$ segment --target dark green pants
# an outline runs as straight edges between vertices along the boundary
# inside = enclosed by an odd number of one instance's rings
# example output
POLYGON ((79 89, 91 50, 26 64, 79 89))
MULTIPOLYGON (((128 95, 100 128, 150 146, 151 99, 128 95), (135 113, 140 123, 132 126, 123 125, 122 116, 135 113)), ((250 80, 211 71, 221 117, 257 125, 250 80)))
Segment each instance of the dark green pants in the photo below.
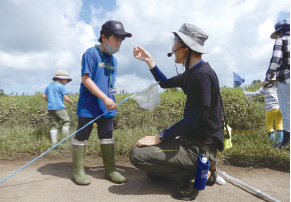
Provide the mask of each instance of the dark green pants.
POLYGON ((216 149, 210 149, 205 147, 207 151, 203 150, 196 145, 190 142, 178 139, 174 139, 172 140, 166 141, 158 145, 146 147, 134 147, 131 152, 130 160, 133 165, 138 168, 147 172, 151 172, 157 175, 167 177, 180 179, 184 177, 194 177, 196 172, 197 165, 199 154, 202 154, 208 158, 211 156, 212 160, 216 160, 216 149))

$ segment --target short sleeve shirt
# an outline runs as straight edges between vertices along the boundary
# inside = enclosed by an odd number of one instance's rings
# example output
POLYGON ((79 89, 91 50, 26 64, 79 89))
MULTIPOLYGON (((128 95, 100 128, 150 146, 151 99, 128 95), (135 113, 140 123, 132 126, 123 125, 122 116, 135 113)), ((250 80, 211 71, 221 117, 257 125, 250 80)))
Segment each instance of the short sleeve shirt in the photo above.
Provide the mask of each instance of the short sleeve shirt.
POLYGON ((48 103, 47 104, 47 110, 58 110, 65 109, 65 107, 63 103, 63 96, 67 94, 68 94, 67 90, 63 84, 58 82, 51 82, 46 88, 44 92, 47 96, 48 103))
MULTIPOLYGON (((84 53, 82 57, 81 68, 81 75, 88 74, 92 80, 102 92, 114 101, 115 101, 114 95, 110 95, 108 89, 115 86, 115 80, 117 69, 117 62, 114 56, 106 54, 102 52, 102 56, 98 47, 96 46, 90 48, 84 53)), ((81 83, 80 88, 80 93, 78 103, 77 115, 81 117, 88 117, 95 118, 105 113, 104 117, 112 117, 117 116, 116 109, 108 112, 106 107, 102 100, 98 98, 98 97, 94 95, 81 83)))

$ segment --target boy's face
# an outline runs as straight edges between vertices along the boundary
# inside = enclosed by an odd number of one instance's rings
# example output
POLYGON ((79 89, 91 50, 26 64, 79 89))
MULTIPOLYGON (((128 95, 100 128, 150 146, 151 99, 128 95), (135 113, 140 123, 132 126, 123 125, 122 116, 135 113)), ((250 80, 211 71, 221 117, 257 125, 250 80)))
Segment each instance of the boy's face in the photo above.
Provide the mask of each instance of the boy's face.
POLYGON ((109 42, 112 46, 113 46, 117 48, 120 48, 121 44, 124 39, 124 37, 122 36, 117 35, 113 34, 107 39, 106 38, 103 34, 102 37, 103 41, 107 46, 109 42))
POLYGON ((62 79, 61 82, 64 86, 65 85, 68 83, 68 80, 62 79))

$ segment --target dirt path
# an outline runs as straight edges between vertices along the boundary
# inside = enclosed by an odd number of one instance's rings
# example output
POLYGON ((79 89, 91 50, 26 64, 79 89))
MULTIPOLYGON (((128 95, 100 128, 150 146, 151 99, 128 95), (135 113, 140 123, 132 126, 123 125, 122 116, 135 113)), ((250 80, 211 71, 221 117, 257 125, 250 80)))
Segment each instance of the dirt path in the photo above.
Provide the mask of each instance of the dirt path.
MULTIPOLYGON (((72 172, 72 163, 70 158, 52 159, 46 157, 42 157, 8 179, 0 184, 0 201, 7 202, 50 202, 54 201, 67 202, 65 201, 77 202, 81 201, 92 202, 100 201, 105 202, 142 202, 155 201, 164 202, 176 201, 169 196, 176 188, 176 182, 172 181, 161 183, 154 183, 148 180, 143 171, 134 168, 127 160, 119 160, 116 162, 118 170, 129 180, 125 184, 117 185, 103 179, 104 171, 100 158, 86 162, 86 172, 92 179, 91 185, 85 186, 78 186, 71 180, 72 172)), ((266 168, 255 169, 230 166, 220 164, 219 169, 270 196, 280 201, 286 202, 290 200, 290 173, 266 168)), ((262 199, 248 189, 224 177, 226 184, 222 186, 217 184, 211 187, 208 187, 197 196, 196 201, 219 202, 240 202, 267 201, 262 199)), ((32 160, 32 158, 27 160, 0 160, 0 180, 2 180, 32 160)))

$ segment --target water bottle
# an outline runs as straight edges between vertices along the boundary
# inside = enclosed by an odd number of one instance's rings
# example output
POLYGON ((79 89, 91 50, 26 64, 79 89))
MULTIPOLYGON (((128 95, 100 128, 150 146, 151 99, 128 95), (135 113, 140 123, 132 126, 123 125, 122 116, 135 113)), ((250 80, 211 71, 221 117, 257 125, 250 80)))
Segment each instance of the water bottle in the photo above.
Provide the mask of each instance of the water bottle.
POLYGON ((210 163, 207 159, 207 158, 202 155, 199 155, 197 167, 195 179, 194 184, 195 189, 200 190, 204 190, 206 185, 207 178, 210 165, 210 163))

